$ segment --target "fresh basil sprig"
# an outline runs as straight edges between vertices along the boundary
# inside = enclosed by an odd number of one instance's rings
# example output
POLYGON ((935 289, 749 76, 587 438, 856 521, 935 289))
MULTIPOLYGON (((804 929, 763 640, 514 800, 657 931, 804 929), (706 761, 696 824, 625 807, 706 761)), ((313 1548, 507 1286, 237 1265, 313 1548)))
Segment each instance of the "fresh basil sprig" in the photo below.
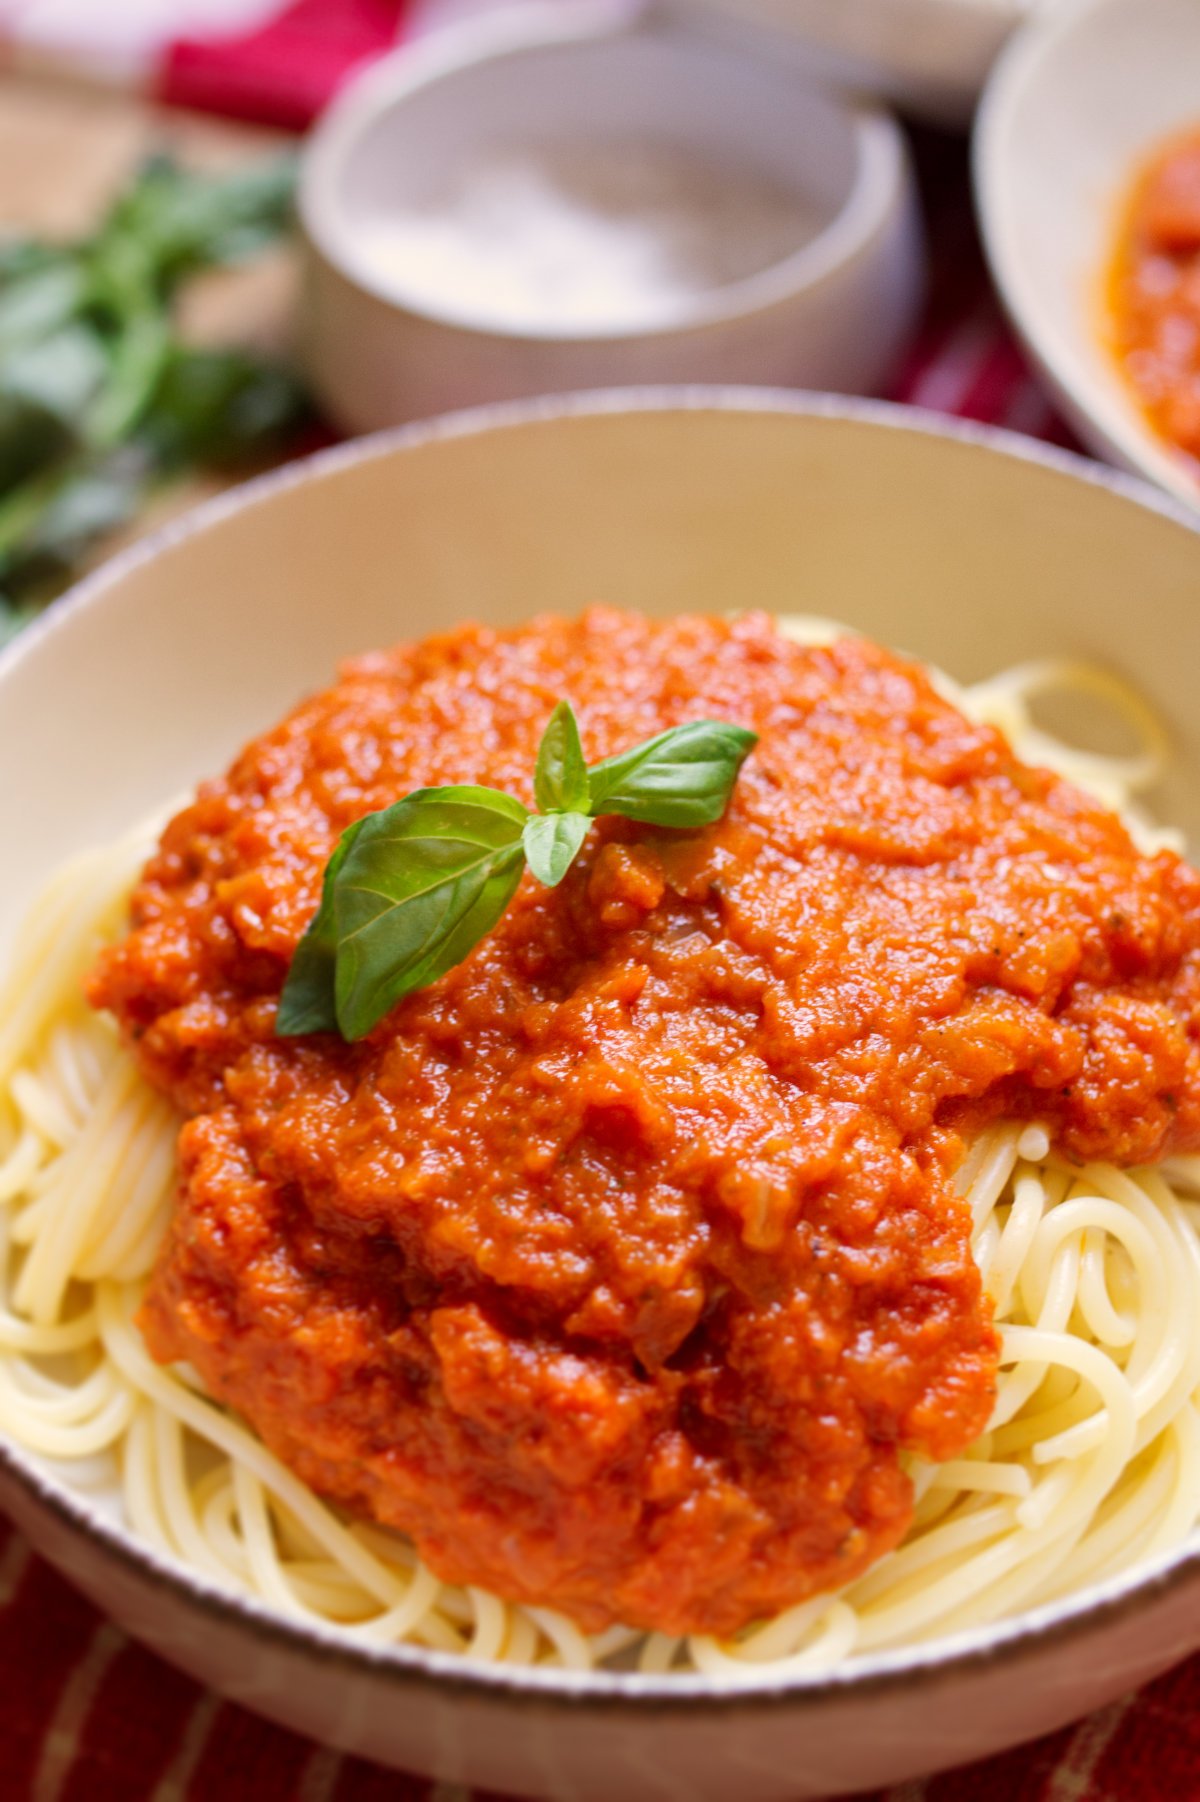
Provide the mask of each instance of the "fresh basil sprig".
POLYGON ((244 259, 275 241, 289 227, 295 168, 291 156, 220 174, 197 173, 157 156, 133 179, 92 234, 73 243, 0 238, 0 646, 58 592, 97 539, 125 522, 157 489, 193 467, 235 468, 276 454, 309 418, 309 405, 296 375, 286 366, 252 348, 192 344, 179 333, 176 310, 186 283, 202 270, 244 259))
POLYGON ((280 999, 275 1030, 281 1037, 336 1030, 349 1042, 362 1038, 404 996, 431 983, 461 961, 503 915, 527 866, 549 888, 559 884, 576 858, 595 816, 614 813, 652 825, 694 829, 722 817, 742 764, 758 735, 734 724, 705 720, 670 729, 626 752, 587 766, 573 709, 563 700, 555 709, 540 742, 534 780, 537 813, 506 793, 479 785, 424 788, 354 823, 343 833, 326 866, 320 905, 295 952, 280 999))

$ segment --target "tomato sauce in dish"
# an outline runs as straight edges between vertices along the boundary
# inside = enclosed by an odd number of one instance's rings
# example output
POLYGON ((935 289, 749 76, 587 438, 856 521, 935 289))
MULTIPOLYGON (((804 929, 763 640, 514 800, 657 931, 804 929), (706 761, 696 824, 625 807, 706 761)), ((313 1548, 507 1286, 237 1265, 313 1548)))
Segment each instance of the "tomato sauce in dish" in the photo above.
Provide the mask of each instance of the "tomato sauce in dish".
POLYGON ((1138 179, 1124 220, 1109 285, 1115 351, 1126 376, 1157 433, 1200 465, 1200 134, 1199 130, 1163 149, 1138 179))
POLYGON ((156 1357, 187 1360, 315 1490, 410 1534, 435 1572, 511 1598, 560 1607, 590 1631, 611 1623, 721 1635, 852 1577, 902 1537, 913 1507, 904 1454, 952 1458, 987 1424, 999 1349, 952 1176, 971 1134, 997 1115, 1045 1121, 1068 1154, 1137 1163, 1200 1142, 1200 878, 1174 855, 1139 856, 1119 821, 1058 778, 1018 762, 999 733, 966 721, 917 667, 857 638, 802 649, 761 616, 658 620, 598 609, 501 633, 472 627, 351 662, 171 821, 134 897, 131 934, 100 958, 90 998, 117 1013, 147 1075, 183 1109, 179 1200, 141 1321, 156 1357), (590 761, 698 716, 742 723, 761 734, 720 824, 691 833, 602 819, 558 889, 525 877, 506 915, 460 966, 403 1002, 361 1042, 274 1037, 276 1000, 339 832, 418 785, 481 781, 530 801, 536 745, 555 702, 573 701, 590 761))

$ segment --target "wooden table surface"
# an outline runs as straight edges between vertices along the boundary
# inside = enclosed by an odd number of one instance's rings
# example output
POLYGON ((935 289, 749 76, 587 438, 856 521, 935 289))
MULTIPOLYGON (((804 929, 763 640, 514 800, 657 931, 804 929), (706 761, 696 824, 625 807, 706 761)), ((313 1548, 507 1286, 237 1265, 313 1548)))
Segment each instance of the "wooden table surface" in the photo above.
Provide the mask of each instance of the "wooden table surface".
MULTIPOLYGON (((124 93, 8 75, 0 77, 0 234, 35 234, 69 238, 87 233, 101 219, 107 206, 146 157, 163 149, 200 168, 224 168, 291 147, 296 141, 274 130, 157 108, 124 93)), ((232 341, 285 350, 297 276, 293 252, 281 248, 255 260, 251 266, 199 276, 182 295, 179 315, 184 332, 199 341, 232 341)), ((231 483, 229 478, 198 474, 159 493, 133 526, 104 541, 97 558, 231 483)))

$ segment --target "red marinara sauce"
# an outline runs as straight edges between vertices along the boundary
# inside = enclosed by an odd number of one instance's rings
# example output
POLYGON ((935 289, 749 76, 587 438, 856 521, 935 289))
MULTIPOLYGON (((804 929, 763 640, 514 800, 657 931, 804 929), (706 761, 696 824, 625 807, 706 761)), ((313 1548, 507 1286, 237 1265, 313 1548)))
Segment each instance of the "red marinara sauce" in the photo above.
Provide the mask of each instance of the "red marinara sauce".
POLYGON ((995 1115, 1043 1119, 1071 1154, 1139 1161, 1200 1141, 1200 878, 1174 856, 1140 857, 1117 819, 1050 774, 1019 764, 997 732, 967 722, 915 667, 860 639, 801 649, 763 617, 658 621, 603 609, 500 633, 473 627, 362 659, 256 742, 171 823, 135 894, 131 935, 100 958, 90 997, 118 1014, 148 1076, 184 1110, 179 1201, 142 1318, 157 1357, 188 1360, 316 1490, 407 1531, 442 1576, 565 1610, 590 1630, 617 1618, 641 1627, 722 1634, 853 1576, 903 1535, 912 1510, 902 1453, 953 1457, 984 1428, 999 1349, 951 1177, 969 1134, 995 1115), (525 878, 505 918, 460 966, 402 1004, 360 1044, 273 1037, 276 999, 338 833, 421 783, 482 782, 531 800, 536 744, 556 700, 573 700, 590 760, 697 716, 727 718, 761 733, 721 824, 692 834, 602 820, 559 889, 525 878))
POLYGON ((1200 129, 1162 149, 1137 179, 1122 224, 1109 284, 1114 349, 1126 376, 1157 433, 1200 465, 1200 129))

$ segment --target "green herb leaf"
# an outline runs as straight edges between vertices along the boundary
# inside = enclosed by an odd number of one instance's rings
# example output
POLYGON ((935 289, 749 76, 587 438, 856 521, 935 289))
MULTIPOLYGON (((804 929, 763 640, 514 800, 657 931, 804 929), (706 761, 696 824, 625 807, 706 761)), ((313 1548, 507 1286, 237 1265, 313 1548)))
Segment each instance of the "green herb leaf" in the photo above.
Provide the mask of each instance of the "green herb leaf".
POLYGON ((0 293, 0 358, 7 358, 65 327, 76 315, 84 297, 86 282, 82 266, 73 255, 65 252, 42 267, 32 266, 28 274, 13 276, 0 293))
POLYGON ((146 491, 147 470, 135 447, 128 446, 100 458, 74 457, 37 474, 0 497, 0 581, 22 600, 39 598, 37 591, 57 582, 95 536, 116 527, 131 515, 146 491))
POLYGON ((15 239, 0 242, 0 581, 5 595, 5 631, 11 631, 60 588, 95 539, 126 518, 153 486, 198 462, 223 465, 257 460, 297 427, 308 411, 298 382, 279 363, 252 350, 200 349, 182 342, 172 306, 182 282, 195 272, 257 252, 279 237, 291 221, 295 160, 287 157, 216 175, 191 171, 163 157, 151 160, 116 200, 97 230, 73 245, 15 239))
POLYGON ((616 813, 641 822, 676 828, 693 828, 715 822, 723 816, 743 761, 757 742, 756 734, 740 726, 706 719, 668 730, 635 747, 589 767, 592 814, 616 813))
POLYGON ((333 883, 337 941, 335 993, 338 1026, 350 1041, 363 1037, 403 996, 430 983, 461 961, 503 914, 519 882, 525 863, 522 835, 529 811, 516 799, 485 787, 456 786, 420 790, 364 820, 333 883))
POLYGON ((48 468, 72 448, 74 432, 60 414, 23 392, 7 388, 0 373, 0 498, 16 486, 48 468))
POLYGON ((284 366, 243 350, 175 345, 155 396, 153 410, 139 430, 140 439, 150 446, 163 467, 173 469, 197 462, 223 467, 260 457, 281 445, 310 415, 309 401, 297 378, 284 366))
POLYGON ((556 706, 540 742, 535 773, 535 795, 539 809, 544 813, 573 811, 585 814, 590 811, 589 781, 576 719, 569 701, 563 700, 556 706))
POLYGON ((335 990, 337 939, 334 896, 337 878, 348 854, 366 822, 360 819, 344 830, 326 866, 319 909, 296 948, 280 998, 275 1029, 278 1036, 295 1036, 338 1029, 335 990))
POLYGON ((76 435, 80 415, 106 379, 109 366, 104 346, 92 330, 72 322, 23 349, 20 355, 2 360, 2 385, 5 393, 17 395, 57 416, 76 435))
POLYGON ((573 711, 561 701, 542 738, 535 776, 539 815, 508 794, 477 785, 420 789, 344 832, 326 868, 320 905, 296 951, 280 1001, 276 1031, 281 1037, 336 1029, 350 1042, 365 1036, 403 996, 431 983, 464 958, 503 915, 528 863, 535 877, 550 888, 560 883, 578 855, 596 813, 616 812, 657 825, 686 827, 710 823, 722 815, 742 763, 757 740, 755 733, 721 722, 703 721, 670 730, 631 751, 586 769, 573 711))
MULTIPOLYGON (((69 323, 6 352, 0 344, 0 499, 33 476, 61 466, 79 446, 84 415, 108 379, 109 359, 104 345, 93 331, 80 323, 69 323)), ((17 296, 23 291, 20 283, 13 291, 17 296)), ((0 292, 0 309, 5 298, 0 292)))
POLYGON ((530 816, 524 828, 523 841, 529 866, 536 878, 547 887, 557 887, 577 856, 592 822, 588 815, 580 812, 556 812, 530 816))
POLYGON ((83 433, 90 444, 101 449, 111 448, 131 436, 150 409, 168 363, 172 346, 172 329, 169 317, 164 312, 146 307, 130 315, 111 347, 109 378, 87 413, 83 433))
POLYGON ((287 154, 218 175, 190 171, 164 155, 149 159, 135 182, 114 204, 95 241, 103 259, 127 269, 135 262, 162 293, 169 293, 180 279, 200 268, 242 260, 276 238, 290 221, 297 160, 287 154))

